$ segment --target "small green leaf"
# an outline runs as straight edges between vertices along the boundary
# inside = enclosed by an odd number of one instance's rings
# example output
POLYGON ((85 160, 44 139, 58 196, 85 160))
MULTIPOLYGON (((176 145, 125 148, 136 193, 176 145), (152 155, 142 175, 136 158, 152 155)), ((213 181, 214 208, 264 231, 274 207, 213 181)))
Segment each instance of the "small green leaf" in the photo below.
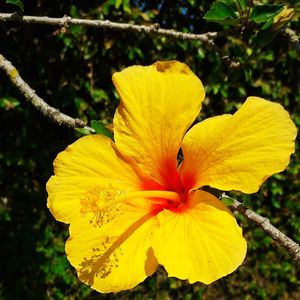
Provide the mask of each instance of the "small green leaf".
POLYGON ((252 69, 249 68, 244 70, 244 74, 246 82, 250 83, 251 82, 252 82, 253 77, 253 73, 252 69))
POLYGON ((91 131, 88 130, 83 128, 74 128, 76 131, 83 135, 87 135, 91 134, 91 131))
POLYGON ((76 6, 75 5, 71 5, 70 10, 70 16, 74 18, 78 16, 78 10, 76 6))
POLYGON ((258 5, 254 7, 250 16, 250 20, 254 21, 255 23, 259 23, 266 22, 274 17, 283 10, 284 5, 258 5))
POLYGON ((123 2, 123 0, 116 0, 115 3, 115 8, 118 9, 119 9, 120 5, 121 6, 123 2))
POLYGON ((220 199, 221 202, 226 206, 231 206, 234 202, 235 199, 232 198, 226 195, 222 195, 220 199))
POLYGON ((123 11, 129 13, 131 13, 131 8, 129 0, 123 0, 123 11))
POLYGON ((214 22, 222 24, 226 24, 230 25, 237 24, 239 21, 235 12, 232 7, 228 4, 224 2, 220 1, 213 3, 209 11, 208 11, 204 17, 204 19, 208 21, 209 22, 214 22))
POLYGON ((95 120, 92 120, 91 123, 92 128, 94 129, 96 133, 101 134, 108 137, 112 139, 113 137, 112 131, 111 133, 107 128, 106 128, 104 124, 99 121, 95 120))
POLYGON ((92 99, 93 97, 94 102, 98 103, 102 102, 107 101, 109 100, 109 96, 107 94, 105 90, 99 89, 93 89, 91 93, 92 99))
POLYGON ((268 28, 272 27, 273 23, 273 19, 269 19, 268 21, 264 23, 261 29, 262 30, 268 29, 268 28))
POLYGON ((6 0, 7 5, 8 4, 11 4, 17 6, 23 13, 24 9, 24 5, 22 1, 18 0, 6 0))
POLYGON ((9 110, 13 109, 20 105, 19 99, 18 101, 16 98, 11 97, 7 96, 9 97, 3 97, 1 98, 0 96, 0 109, 9 110))

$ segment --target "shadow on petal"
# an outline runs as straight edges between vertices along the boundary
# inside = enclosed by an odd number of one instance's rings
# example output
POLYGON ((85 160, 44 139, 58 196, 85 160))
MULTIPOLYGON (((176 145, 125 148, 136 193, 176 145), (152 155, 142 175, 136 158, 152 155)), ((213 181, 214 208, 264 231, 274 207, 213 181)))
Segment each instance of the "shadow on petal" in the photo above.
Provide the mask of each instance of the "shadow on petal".
MULTIPOLYGON (((119 267, 119 263, 124 253, 123 254, 122 244, 129 239, 130 236, 134 233, 144 224, 153 217, 148 214, 140 218, 128 227, 122 234, 117 237, 113 237, 109 236, 103 239, 99 246, 92 249, 93 255, 90 257, 84 257, 83 261, 79 265, 77 269, 79 279, 91 286, 93 286, 95 281, 95 277, 98 277, 102 279, 107 278, 115 270, 119 267)), ((154 256, 153 254, 153 250, 149 249, 147 252, 147 258, 145 262, 145 271, 147 275, 149 272, 154 273, 150 271, 150 263, 154 256)))
POLYGON ((145 273, 150 275, 154 273, 153 270, 153 265, 158 265, 158 263, 157 259, 154 254, 152 247, 150 247, 147 251, 146 256, 147 254, 147 258, 145 262, 145 273))

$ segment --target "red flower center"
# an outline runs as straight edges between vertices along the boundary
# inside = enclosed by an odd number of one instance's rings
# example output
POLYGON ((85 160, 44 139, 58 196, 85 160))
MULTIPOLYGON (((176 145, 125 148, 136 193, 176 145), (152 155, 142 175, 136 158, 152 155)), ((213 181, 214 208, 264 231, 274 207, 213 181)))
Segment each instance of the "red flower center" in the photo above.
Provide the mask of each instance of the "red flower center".
POLYGON ((188 206, 190 197, 190 191, 193 185, 192 176, 188 181, 186 179, 184 183, 180 180, 179 176, 173 178, 177 179, 175 180, 166 186, 160 184, 153 180, 146 181, 142 185, 143 190, 154 191, 164 191, 177 193, 178 197, 174 199, 166 198, 161 198, 155 197, 150 199, 152 203, 151 213, 155 215, 165 209, 170 210, 174 212, 180 212, 184 211, 188 206))

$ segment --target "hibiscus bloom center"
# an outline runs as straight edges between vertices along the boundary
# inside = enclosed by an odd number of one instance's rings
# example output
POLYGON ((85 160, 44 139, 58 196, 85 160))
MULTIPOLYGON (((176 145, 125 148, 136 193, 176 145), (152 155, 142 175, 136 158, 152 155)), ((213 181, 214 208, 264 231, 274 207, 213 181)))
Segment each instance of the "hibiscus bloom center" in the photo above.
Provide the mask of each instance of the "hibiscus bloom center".
POLYGON ((181 212, 187 208, 189 203, 190 195, 190 189, 188 185, 184 185, 178 177, 175 184, 165 187, 154 181, 145 182, 143 185, 144 192, 148 191, 151 202, 151 213, 155 215, 165 209, 170 210, 174 212, 181 212), (151 193, 155 193, 156 193, 155 197, 151 196, 151 193))

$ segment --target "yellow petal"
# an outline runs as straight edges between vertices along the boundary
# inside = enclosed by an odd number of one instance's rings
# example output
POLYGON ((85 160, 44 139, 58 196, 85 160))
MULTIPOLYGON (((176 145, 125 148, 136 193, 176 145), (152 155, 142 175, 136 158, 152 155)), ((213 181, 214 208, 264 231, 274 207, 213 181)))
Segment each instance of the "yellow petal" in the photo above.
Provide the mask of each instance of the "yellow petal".
POLYGON ((159 263, 164 266, 169 276, 173 276, 182 279, 186 279, 191 283, 198 281, 208 284, 232 272, 241 264, 245 257, 246 253, 246 242, 242 236, 241 228, 237 224, 235 219, 227 208, 217 199, 212 195, 203 191, 197 191, 192 194, 191 204, 189 208, 179 213, 174 212, 167 210, 161 212, 156 216, 159 220, 159 228, 155 230, 151 242, 152 247, 159 263))
POLYGON ((51 212, 57 220, 68 223, 74 218, 78 217, 83 211, 91 209, 94 202, 103 199, 104 203, 109 198, 113 201, 112 196, 120 193, 124 190, 135 190, 138 185, 140 180, 131 164, 125 161, 115 149, 110 139, 100 135, 89 135, 78 140, 58 155, 54 163, 55 175, 50 178, 47 184, 48 198, 48 206, 51 212))
POLYGON ((175 61, 159 62, 147 67, 137 66, 130 67, 113 75, 113 81, 121 97, 121 101, 114 118, 114 131, 116 144, 120 151, 131 157, 154 179, 161 184, 167 186, 173 186, 178 184, 177 163, 177 155, 183 135, 192 123, 199 112, 204 98, 204 90, 201 82, 185 64, 175 61))
POLYGON ((123 205, 119 217, 102 227, 91 226, 88 219, 84 217, 71 223, 70 228, 70 237, 67 242, 66 247, 66 253, 71 264, 76 268, 79 279, 93 288, 100 292, 116 292, 133 288, 148 276, 155 272, 157 265, 157 261, 150 246, 149 240, 155 222, 155 218, 149 215, 142 209, 127 205, 123 205))
POLYGON ((285 169, 289 162, 290 156, 294 151, 294 140, 296 136, 296 128, 288 114, 281 105, 256 97, 249 97, 239 110, 232 116, 228 115, 224 115, 219 117, 210 118, 196 125, 188 132, 183 141, 182 146, 184 156, 184 160, 180 171, 183 182, 191 182, 192 187, 197 187, 208 185, 221 190, 238 190, 247 193, 252 193, 257 191, 262 183, 271 175, 285 169))

